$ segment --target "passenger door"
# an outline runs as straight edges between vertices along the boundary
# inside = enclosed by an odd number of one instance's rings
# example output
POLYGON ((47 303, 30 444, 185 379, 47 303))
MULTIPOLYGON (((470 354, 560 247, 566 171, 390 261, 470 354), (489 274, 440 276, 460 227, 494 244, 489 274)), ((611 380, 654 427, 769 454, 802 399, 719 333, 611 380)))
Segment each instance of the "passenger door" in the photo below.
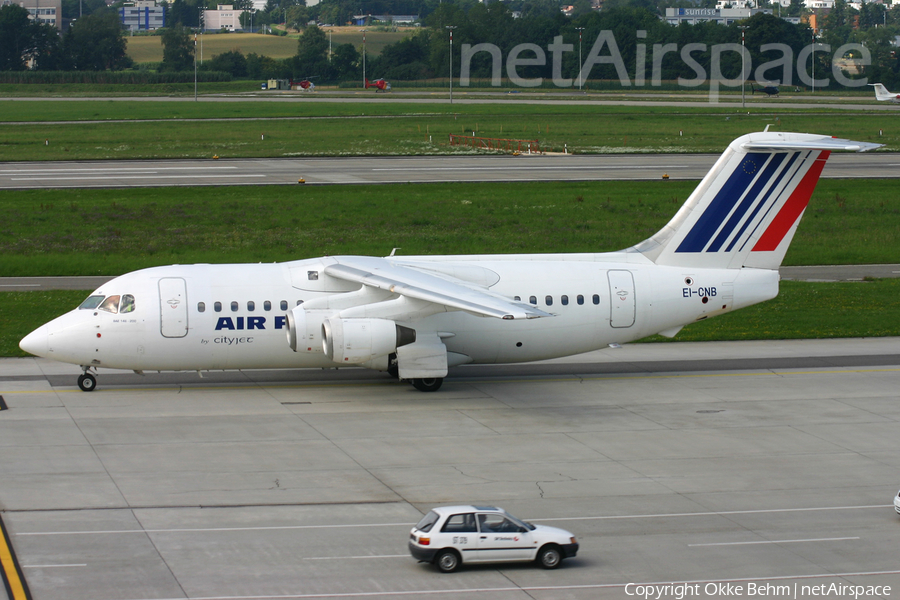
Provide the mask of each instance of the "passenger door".
POLYGON ((479 532, 477 560, 487 562, 504 561, 531 560, 533 551, 533 543, 530 532, 526 531, 518 524, 498 514, 484 514, 478 513, 479 532))
POLYGON ((158 284, 160 299, 160 326, 162 336, 168 338, 177 338, 186 337, 188 330, 188 315, 185 279, 179 278, 161 278, 158 284))

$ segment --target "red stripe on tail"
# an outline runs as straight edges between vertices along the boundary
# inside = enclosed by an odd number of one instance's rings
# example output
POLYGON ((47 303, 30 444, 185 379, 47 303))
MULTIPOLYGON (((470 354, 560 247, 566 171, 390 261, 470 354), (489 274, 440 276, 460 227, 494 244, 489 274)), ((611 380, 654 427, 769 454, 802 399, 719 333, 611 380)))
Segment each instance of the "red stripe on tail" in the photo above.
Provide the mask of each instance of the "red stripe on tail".
POLYGON ((815 161, 785 204, 751 251, 775 251, 779 245, 806 208, 826 162, 830 155, 830 151, 823 151, 815 161))

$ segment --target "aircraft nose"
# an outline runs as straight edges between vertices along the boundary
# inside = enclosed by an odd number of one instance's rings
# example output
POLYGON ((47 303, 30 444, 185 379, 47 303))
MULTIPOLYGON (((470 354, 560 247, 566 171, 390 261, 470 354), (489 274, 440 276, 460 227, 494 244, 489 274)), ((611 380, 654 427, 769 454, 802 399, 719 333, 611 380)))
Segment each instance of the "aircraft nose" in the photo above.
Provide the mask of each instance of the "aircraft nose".
POLYGON ((33 355, 44 357, 47 355, 49 347, 49 333, 47 325, 43 325, 29 334, 19 342, 19 346, 22 350, 33 355))

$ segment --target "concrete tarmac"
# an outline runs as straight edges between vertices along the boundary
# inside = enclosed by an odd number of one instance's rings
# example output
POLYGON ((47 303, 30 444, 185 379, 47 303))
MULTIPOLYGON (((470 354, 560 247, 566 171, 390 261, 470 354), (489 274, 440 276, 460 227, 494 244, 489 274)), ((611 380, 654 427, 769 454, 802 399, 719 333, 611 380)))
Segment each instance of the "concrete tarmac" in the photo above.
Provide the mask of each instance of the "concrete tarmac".
MULTIPOLYGON (((868 598, 897 598, 900 574, 896 559, 900 520, 890 504, 900 484, 896 444, 900 414, 900 338, 756 342, 637 344, 534 365, 457 368, 437 393, 428 395, 369 371, 262 371, 198 377, 194 374, 138 376, 101 371, 96 392, 83 393, 74 386, 78 368, 40 359, 0 359, 0 511, 16 560, 33 599, 124 600, 182 598, 349 598, 628 599, 639 590, 633 584, 684 584, 698 598, 768 596, 814 598, 816 586, 863 586, 868 598), (497 504, 526 519, 573 530, 582 545, 578 556, 552 572, 529 565, 478 566, 448 576, 410 558, 405 547, 409 528, 429 507, 462 502, 497 504)), ((659 597, 677 598, 674 587, 659 597)))
MULTIPOLYGON (((0 163, 0 189, 103 188, 121 188, 179 186, 296 185, 303 178, 305 185, 346 184, 477 182, 528 182, 622 180, 661 180, 664 174, 671 180, 698 180, 704 177, 720 154, 644 154, 565 155, 555 154, 510 156, 484 155, 413 157, 324 157, 269 159, 219 159, 59 161, 0 163)), ((823 178, 895 178, 900 176, 900 156, 895 153, 835 153, 830 158, 822 174, 823 178)))

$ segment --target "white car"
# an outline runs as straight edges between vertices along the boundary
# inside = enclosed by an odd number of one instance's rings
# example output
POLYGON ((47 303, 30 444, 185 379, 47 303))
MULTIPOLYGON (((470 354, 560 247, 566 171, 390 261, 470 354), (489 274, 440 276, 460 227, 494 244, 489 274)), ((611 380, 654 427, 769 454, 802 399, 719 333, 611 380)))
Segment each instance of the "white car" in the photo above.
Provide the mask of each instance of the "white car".
POLYGON ((435 564, 440 571, 447 573, 455 571, 461 563, 474 563, 535 561, 546 569, 553 569, 559 566, 563 559, 576 556, 579 545, 573 533, 557 528, 527 523, 516 518, 500 508, 492 507, 463 505, 434 508, 411 530, 408 546, 412 556, 419 561, 435 564))
POLYGON ((899 515, 900 513, 900 492, 898 492, 898 493, 894 498, 894 506, 895 510, 899 515))

